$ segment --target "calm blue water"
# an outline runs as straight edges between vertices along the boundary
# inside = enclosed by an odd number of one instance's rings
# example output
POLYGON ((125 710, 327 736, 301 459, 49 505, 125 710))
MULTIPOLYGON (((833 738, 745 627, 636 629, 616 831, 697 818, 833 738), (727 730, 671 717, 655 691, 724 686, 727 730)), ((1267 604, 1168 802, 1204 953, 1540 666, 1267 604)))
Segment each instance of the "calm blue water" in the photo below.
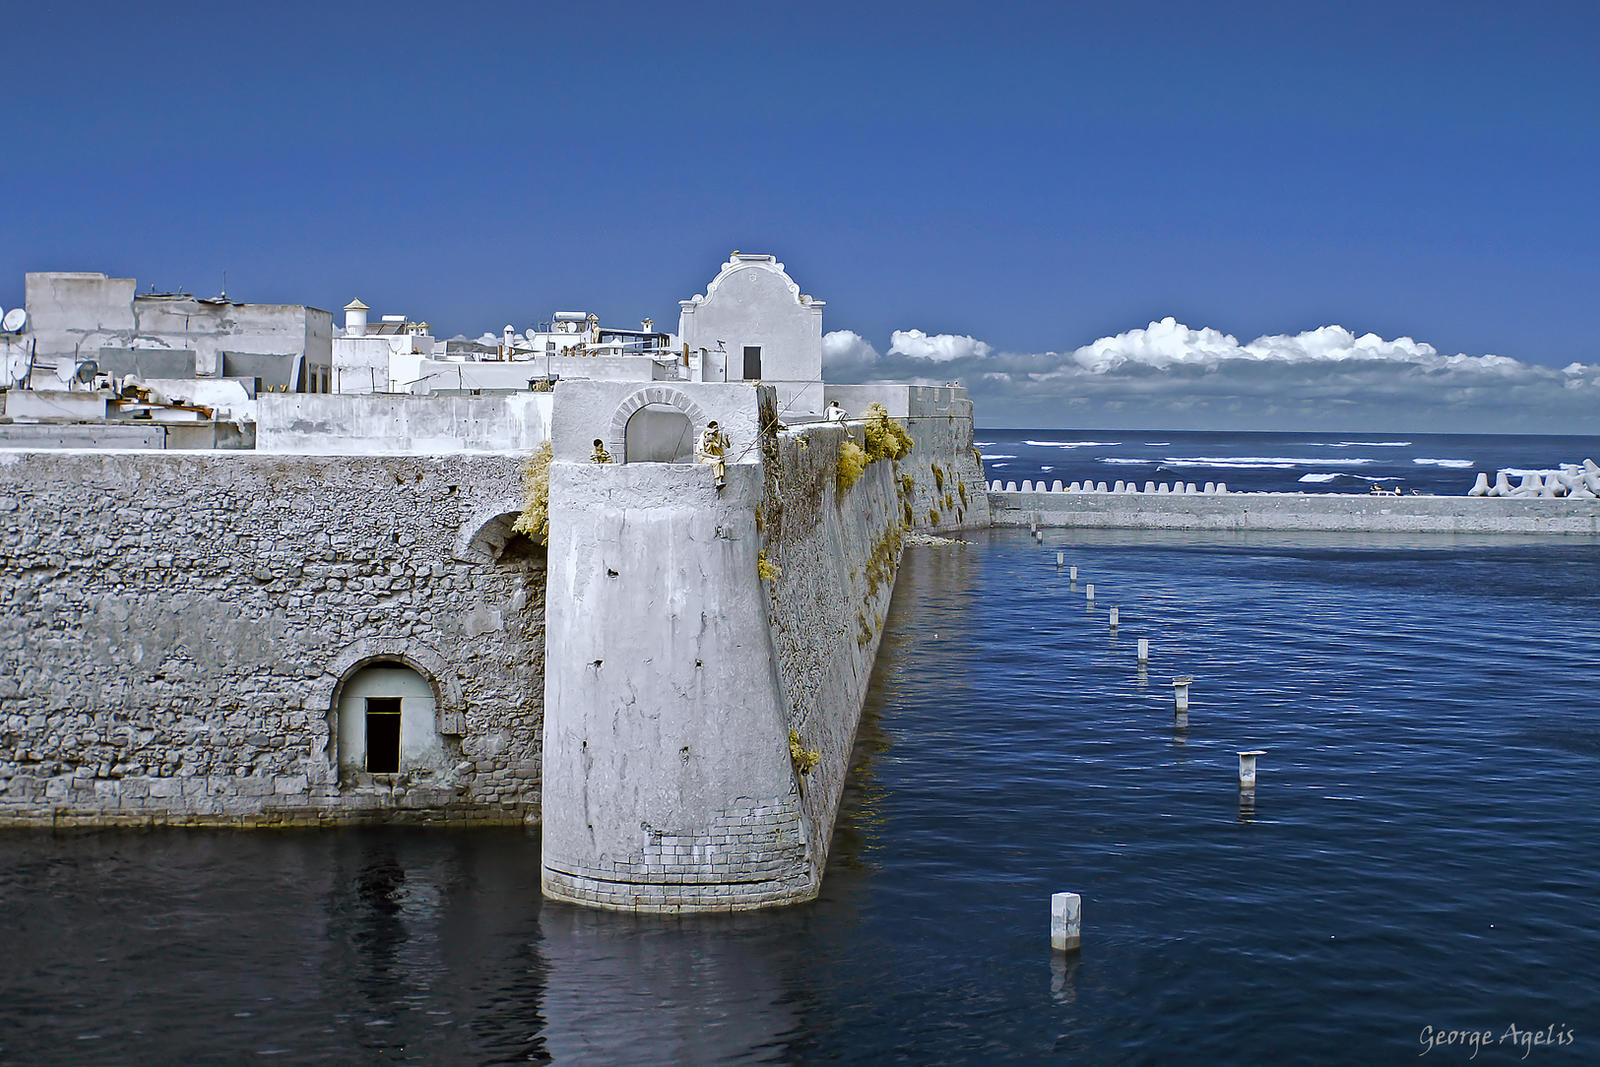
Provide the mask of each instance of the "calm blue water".
MULTIPOLYGON (((1572 1046, 1534 1049, 1527 1062, 1600 1062, 1600 709, 1600 542, 1051 532, 1041 548, 1020 531, 993 531, 964 547, 907 550, 823 895, 816 904, 767 914, 670 920, 599 914, 539 901, 536 838, 517 831, 0 834, 0 1061, 51 1062, 649 1062, 1415 1062, 1423 1029, 1571 1028, 1572 1046), (1084 948, 1069 960, 1048 950, 1048 895, 1061 888, 1084 894, 1084 948), (1253 809, 1237 793, 1235 750, 1265 748, 1253 809), (1194 675, 1190 729, 1173 732, 1171 677, 1194 675), (1058 548, 1081 568, 1077 590, 1054 567, 1058 548), (1134 666, 1137 637, 1153 642, 1147 675, 1134 666), (1110 635, 1105 610, 1116 604, 1123 626, 1110 635)), ((1517 1062, 1522 1050, 1495 1044, 1475 1062, 1517 1062)), ((1467 1061, 1455 1047, 1431 1052, 1422 1063, 1467 1061)))
POLYGON ((1493 481, 1496 470, 1543 470, 1593 457, 1600 462, 1600 436, 1271 433, 1148 431, 979 430, 976 436, 990 479, 1063 481, 1133 482, 1226 482, 1230 489, 1247 491, 1368 493, 1373 485, 1439 495, 1464 496, 1481 470, 1493 481))

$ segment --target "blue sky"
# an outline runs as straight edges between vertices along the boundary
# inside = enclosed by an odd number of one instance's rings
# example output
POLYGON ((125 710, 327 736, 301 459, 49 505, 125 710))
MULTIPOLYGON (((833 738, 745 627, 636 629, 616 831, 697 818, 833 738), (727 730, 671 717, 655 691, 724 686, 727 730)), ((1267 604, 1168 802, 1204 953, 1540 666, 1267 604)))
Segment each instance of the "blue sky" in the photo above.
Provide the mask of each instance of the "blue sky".
MULTIPOLYGON (((1535 428, 1600 433, 1600 358, 1589 316, 1600 285, 1600 4, 1293 3, 505 5, 289 4, 146 6, 40 3, 8 7, 7 148, 0 166, 0 306, 20 304, 25 270, 97 269, 210 296, 226 284, 235 299, 339 307, 356 294, 377 310, 429 319, 445 335, 530 325, 557 308, 590 308, 612 322, 676 323, 677 301, 701 290, 731 249, 777 252, 804 289, 826 300, 834 350, 839 374, 927 372, 968 381, 1001 422, 1092 424, 1105 410, 1064 413, 1049 371, 1068 362, 1073 396, 1120 397, 1118 373, 1068 355, 1164 319, 1249 342, 1340 325, 1355 337, 1412 338, 1443 355, 1506 356, 1536 378, 1580 366, 1510 412, 1472 381, 1441 380, 1436 411, 1418 413, 1419 393, 1286 356, 1211 359, 1215 381, 1298 365, 1283 389, 1341 383, 1353 399, 1332 418, 1508 429, 1558 411, 1535 428), (985 345, 932 361, 892 339, 911 330, 985 345)), ((1268 417, 1247 394, 1227 392, 1184 418, 1224 426, 1306 419, 1292 402, 1268 417)), ((1140 376, 1172 377, 1173 362, 1131 358, 1140 376)), ((1159 415, 1170 395, 1143 393, 1159 415)))

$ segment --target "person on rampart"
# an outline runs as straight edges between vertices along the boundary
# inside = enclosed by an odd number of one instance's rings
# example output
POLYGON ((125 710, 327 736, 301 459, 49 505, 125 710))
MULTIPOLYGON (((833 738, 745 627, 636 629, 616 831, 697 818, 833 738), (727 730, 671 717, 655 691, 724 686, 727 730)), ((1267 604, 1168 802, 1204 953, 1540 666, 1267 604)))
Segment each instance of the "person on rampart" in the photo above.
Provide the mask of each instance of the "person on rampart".
POLYGON ((721 431, 717 421, 711 420, 700 436, 696 449, 697 462, 712 465, 715 476, 715 486, 718 490, 725 486, 726 454, 730 444, 728 437, 721 431))
POLYGON ((831 423, 842 423, 848 418, 848 414, 845 409, 841 406, 837 399, 830 401, 825 413, 826 420, 831 423))
POLYGON ((614 462, 612 456, 605 448, 602 439, 595 439, 593 443, 593 450, 591 458, 591 462, 598 464, 610 464, 614 462))

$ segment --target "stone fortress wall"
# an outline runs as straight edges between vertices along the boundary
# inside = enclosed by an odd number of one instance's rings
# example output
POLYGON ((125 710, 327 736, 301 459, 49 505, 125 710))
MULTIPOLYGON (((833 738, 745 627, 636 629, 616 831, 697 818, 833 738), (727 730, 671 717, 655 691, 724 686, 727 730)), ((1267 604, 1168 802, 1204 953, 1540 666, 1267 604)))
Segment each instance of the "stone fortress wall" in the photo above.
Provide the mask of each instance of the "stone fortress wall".
POLYGON ((0 824, 297 824, 379 818, 521 821, 538 813, 544 605, 544 554, 506 546, 506 513, 520 507, 522 458, 512 455, 345 457, 282 456, 245 452, 0 451, 0 824), (338 739, 342 689, 372 663, 418 676, 437 725, 414 764, 385 777, 338 771, 338 739))
MULTIPOLYGON (((816 423, 773 432, 777 402, 770 389, 748 385, 565 383, 558 387, 551 492, 550 577, 543 842, 546 895, 608 908, 650 911, 736 910, 809 899, 818 892, 858 721, 898 566, 908 507, 916 511, 916 483, 937 462, 949 487, 982 483, 970 438, 965 397, 947 393, 937 419, 909 421, 918 445, 899 463, 879 459, 841 493, 837 458, 850 427, 816 423), (716 418, 733 439, 725 486, 719 490, 707 465, 636 462, 620 429, 627 417, 647 406, 675 408, 696 428, 716 418), (622 463, 599 467, 588 460, 597 434, 622 463)), ((898 387, 900 406, 909 413, 926 404, 898 387)))

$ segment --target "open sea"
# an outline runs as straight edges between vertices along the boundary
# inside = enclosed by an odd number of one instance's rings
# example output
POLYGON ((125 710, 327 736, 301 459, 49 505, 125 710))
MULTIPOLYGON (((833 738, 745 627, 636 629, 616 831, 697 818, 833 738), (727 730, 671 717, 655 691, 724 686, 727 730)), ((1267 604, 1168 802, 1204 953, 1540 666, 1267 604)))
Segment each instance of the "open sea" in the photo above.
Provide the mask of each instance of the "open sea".
POLYGON ((1600 463, 1600 436, 1280 433, 1259 432, 980 430, 975 438, 991 480, 1075 481, 1136 482, 1226 482, 1235 491, 1368 493, 1374 485, 1433 495, 1465 496, 1479 471, 1493 483, 1497 470, 1545 470, 1592 457, 1600 463))
MULTIPOLYGON (((1090 531, 991 530, 952 546, 907 548, 820 900, 774 913, 669 919, 599 913, 540 901, 537 835, 515 830, 0 832, 0 1061, 11 1063, 575 1062, 1467 1063, 1477 1043, 1475 1063, 1598 1063, 1600 1052, 1600 540, 1090 531), (1064 957, 1049 949, 1049 894, 1062 889, 1083 894, 1083 949, 1064 957), (1255 795, 1240 795, 1236 751, 1264 748, 1255 795), (1189 728, 1174 730, 1172 677, 1193 676, 1189 728), (1058 550, 1080 569, 1076 586, 1055 565, 1058 550), (1139 637, 1152 643, 1148 670, 1135 664, 1139 637)), ((1584 458, 1566 439, 1511 439, 1541 466, 1584 458)), ((1397 453, 1507 463, 1486 438, 1457 438, 1466 446, 1397 453)))

